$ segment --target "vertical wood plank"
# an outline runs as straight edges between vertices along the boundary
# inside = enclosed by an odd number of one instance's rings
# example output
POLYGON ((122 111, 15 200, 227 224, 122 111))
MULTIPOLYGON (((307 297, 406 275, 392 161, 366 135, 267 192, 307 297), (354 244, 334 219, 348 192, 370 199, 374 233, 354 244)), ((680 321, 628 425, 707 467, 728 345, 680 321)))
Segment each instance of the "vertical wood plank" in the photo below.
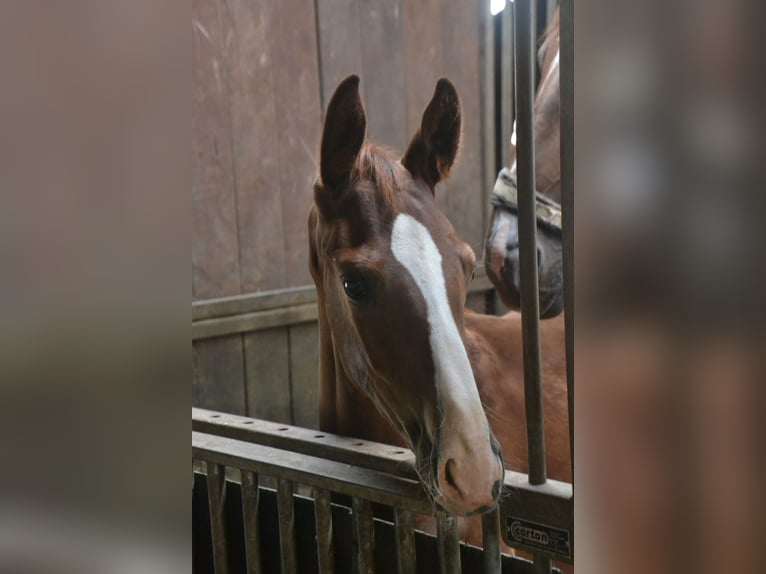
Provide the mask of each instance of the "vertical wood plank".
POLYGON ((355 554, 355 565, 354 572, 361 574, 374 574, 374 543, 375 545, 372 510, 371 502, 355 497, 352 500, 353 537, 355 554))
POLYGON ((333 531, 330 493, 324 489, 319 489, 314 493, 317 542, 318 565, 320 574, 333 574, 335 570, 333 543, 333 531))
MULTIPOLYGON (((217 0, 192 0, 192 53, 193 85, 192 130, 192 204, 193 222, 192 245, 192 298, 199 299, 239 294, 241 290, 238 248, 236 203, 231 151, 231 125, 226 78, 222 70, 224 64, 223 37, 217 0)), ((192 383, 193 405, 217 409, 240 414, 244 412, 244 373, 241 336, 235 336, 194 344, 192 352, 193 370, 192 383)))
POLYGON ((242 415, 246 413, 242 348, 242 338, 239 334, 233 336, 197 341, 192 346, 193 371, 192 376, 192 406, 242 415))
POLYGON ((225 508, 225 468, 220 465, 207 462, 207 475, 208 497, 213 553, 214 565, 216 574, 226 574, 228 570, 228 561, 226 541, 225 518, 224 514, 225 508))
POLYGON ((259 502, 258 475, 250 471, 242 470, 242 494, 243 516, 245 546, 247 569, 247 574, 262 574, 261 564, 260 537, 258 516, 259 502))
POLYGON ((314 0, 281 0, 273 3, 277 16, 272 37, 272 48, 275 108, 279 122, 279 136, 276 141, 279 154, 279 179, 282 202, 283 233, 287 286, 297 286, 311 283, 308 267, 308 244, 307 217, 313 198, 313 183, 318 172, 318 145, 321 133, 320 84, 318 65, 315 4, 314 0))
POLYGON ((446 196, 447 214, 459 236, 471 246, 478 255, 482 252, 485 207, 482 169, 483 165, 481 128, 482 124, 481 109, 481 71, 480 55, 482 43, 479 33, 481 28, 480 19, 481 2, 466 2, 462 0, 444 0, 442 4, 442 45, 443 59, 450 78, 456 86, 461 100, 463 129, 460 155, 449 179, 443 187, 443 192, 446 196))
POLYGON ((297 564, 295 534, 295 519, 294 510, 293 487, 292 483, 286 480, 280 479, 277 486, 278 494, 278 512, 279 528, 280 546, 282 569, 282 574, 295 574, 297 571, 297 564))
POLYGON ((403 68, 401 5, 400 0, 360 0, 360 30, 363 39, 361 46, 363 69, 362 90, 368 112, 368 137, 375 142, 389 146, 402 153, 408 137, 406 127, 404 94, 405 90, 403 68))
POLYGON ((290 384, 288 327, 246 334, 244 338, 245 352, 245 360, 247 368, 247 415, 277 422, 291 423, 292 398, 290 384))
POLYGON ((224 58, 222 51, 223 42, 217 0, 193 0, 192 7, 192 42, 193 94, 192 123, 192 201, 193 223, 192 250, 192 278, 193 294, 196 299, 239 294, 240 290, 238 247, 236 232, 236 208, 231 153, 231 131, 227 87, 221 68, 224 58))
POLYGON ((414 521, 412 513, 402 509, 396 508, 395 513, 396 545, 398 568, 398 574, 415 574, 417 566, 414 525, 414 521))
POLYGON ((309 428, 318 428, 319 422, 319 349, 318 324, 314 322, 290 327, 289 333, 290 347, 290 378, 292 401, 292 422, 296 425, 309 428))
MULTIPOLYGON (((433 93, 437 80, 446 74, 442 59, 442 0, 421 0, 403 2, 402 37, 404 55, 403 59, 406 91, 406 134, 409 139, 420 126, 422 114, 433 93)), ((389 104, 389 106, 398 105, 396 101, 389 104)))
POLYGON ((275 102, 274 61, 272 38, 275 33, 275 2, 251 2, 247 0, 220 0, 222 8, 222 24, 225 40, 223 71, 229 87, 232 124, 232 145, 238 217, 242 290, 248 292, 285 287, 287 280, 285 257, 280 256, 284 250, 283 231, 278 142, 283 136, 278 120, 275 102))
POLYGON ((362 75, 362 64, 361 37, 358 0, 322 0, 317 3, 317 25, 319 37, 321 68, 322 111, 324 111, 334 90, 341 81, 350 74, 362 75))

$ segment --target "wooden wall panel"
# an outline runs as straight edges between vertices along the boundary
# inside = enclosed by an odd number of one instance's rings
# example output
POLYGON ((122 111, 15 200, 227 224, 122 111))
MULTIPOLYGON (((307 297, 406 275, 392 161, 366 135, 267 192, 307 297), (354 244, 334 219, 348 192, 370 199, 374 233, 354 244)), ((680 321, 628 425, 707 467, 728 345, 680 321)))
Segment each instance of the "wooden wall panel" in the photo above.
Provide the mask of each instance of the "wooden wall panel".
POLYGON ((216 0, 193 0, 193 38, 192 47, 193 81, 192 162, 192 205, 194 232, 192 244, 193 294, 196 299, 232 295, 240 292, 236 213, 231 153, 231 129, 227 88, 222 68, 225 59, 222 53, 223 42, 216 0))
POLYGON ((319 0, 316 7, 317 15, 318 42, 320 47, 322 111, 323 113, 335 88, 343 79, 352 74, 362 75, 362 48, 358 0, 319 0))
MULTIPOLYGON (((272 47, 275 109, 279 120, 279 132, 277 142, 280 160, 279 193, 282 197, 283 243, 281 254, 285 259, 287 287, 311 283, 308 267, 308 250, 307 217, 313 198, 313 183, 318 172, 318 150, 321 131, 321 114, 319 68, 314 0, 281 0, 274 3, 277 15, 272 37, 272 47)), ((276 251, 273 258, 281 255, 276 251)))
POLYGON ((401 8, 401 0, 359 0, 360 31, 362 38, 361 54, 363 66, 361 88, 368 114, 368 138, 378 143, 391 147, 398 152, 402 153, 408 138, 405 115, 405 92, 401 8))
POLYGON ((482 92, 480 55, 482 40, 480 36, 481 22, 481 10, 486 8, 481 2, 466 2, 462 0, 443 0, 442 5, 442 47, 446 73, 456 86, 461 98, 463 125, 461 150, 456 167, 444 188, 447 204, 447 214, 459 236, 471 246, 479 257, 481 257, 485 214, 485 192, 483 183, 482 128, 481 104, 482 92))
MULTIPOLYGON (((231 121, 226 78, 223 68, 226 57, 223 52, 224 37, 220 24, 219 4, 214 0, 194 0, 192 52, 193 75, 192 170, 192 207, 194 232, 192 242, 192 298, 199 299, 239 294, 241 290, 237 230, 237 215, 231 145, 231 121)), ((192 349, 193 372, 193 404, 243 414, 245 410, 244 389, 244 371, 241 336, 232 336, 196 345, 192 349)))
POLYGON ((288 327, 274 329, 245 335, 245 357, 247 372, 247 412, 249 416, 280 422, 291 423, 291 414, 292 396, 290 387, 288 327))
POLYGON ((314 322, 290 327, 290 377, 293 400, 292 405, 292 416, 293 424, 310 428, 318 428, 319 418, 319 387, 318 383, 319 357, 318 323, 314 322))
POLYGON ((192 348, 193 373, 192 386, 192 405, 198 407, 244 415, 246 414, 244 380, 244 372, 241 334, 196 342, 192 348))

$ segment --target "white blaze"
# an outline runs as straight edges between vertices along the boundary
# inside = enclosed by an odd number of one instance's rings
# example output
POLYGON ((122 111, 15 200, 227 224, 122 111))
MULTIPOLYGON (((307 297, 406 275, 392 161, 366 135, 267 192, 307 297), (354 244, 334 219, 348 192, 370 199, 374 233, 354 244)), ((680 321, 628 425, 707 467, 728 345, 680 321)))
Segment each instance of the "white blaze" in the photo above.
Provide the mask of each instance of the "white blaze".
POLYGON ((427 228, 408 214, 399 214, 394 223, 391 239, 391 248, 395 257, 411 275, 426 302, 428 320, 430 328, 430 344, 435 368, 436 384, 445 410, 450 411, 456 408, 483 415, 478 392, 469 360, 449 305, 442 266, 442 257, 427 228))

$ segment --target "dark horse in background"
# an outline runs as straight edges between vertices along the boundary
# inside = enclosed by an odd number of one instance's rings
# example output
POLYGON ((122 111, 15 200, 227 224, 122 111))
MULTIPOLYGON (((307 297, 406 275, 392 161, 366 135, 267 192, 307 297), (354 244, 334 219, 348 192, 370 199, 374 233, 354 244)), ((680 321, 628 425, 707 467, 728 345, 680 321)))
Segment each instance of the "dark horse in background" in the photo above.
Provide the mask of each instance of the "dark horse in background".
MULTIPOLYGON (((534 103, 535 153, 535 175, 537 191, 538 232, 537 236, 540 312, 542 318, 556 317, 563 309, 563 280, 560 217, 561 188, 560 167, 559 17, 557 9, 543 36, 538 55, 541 77, 534 103)), ((520 279, 517 207, 510 197, 515 191, 516 163, 515 126, 511 141, 510 168, 504 169, 499 178, 493 194, 493 209, 485 240, 484 263, 488 277, 493 284, 504 304, 511 309, 520 309, 520 279)))
MULTIPOLYGON (((366 115, 358 91, 359 78, 352 76, 340 83, 328 104, 321 143, 320 172, 309 217, 310 269, 317 289, 320 343, 320 427, 325 431, 413 448, 421 481, 437 506, 464 517, 483 512, 498 503, 505 467, 521 472, 528 471, 520 315, 514 312, 502 317, 473 313, 464 307, 475 264, 475 253, 458 235, 435 201, 436 186, 450 174, 459 146, 462 119, 457 91, 447 79, 440 80, 404 155, 398 160, 389 151, 365 141, 366 115)), ((542 335, 558 342, 543 358, 547 459, 550 478, 568 481, 571 475, 562 323, 551 321, 542 335)), ((481 520, 476 516, 460 520, 461 538, 481 545, 481 520)))

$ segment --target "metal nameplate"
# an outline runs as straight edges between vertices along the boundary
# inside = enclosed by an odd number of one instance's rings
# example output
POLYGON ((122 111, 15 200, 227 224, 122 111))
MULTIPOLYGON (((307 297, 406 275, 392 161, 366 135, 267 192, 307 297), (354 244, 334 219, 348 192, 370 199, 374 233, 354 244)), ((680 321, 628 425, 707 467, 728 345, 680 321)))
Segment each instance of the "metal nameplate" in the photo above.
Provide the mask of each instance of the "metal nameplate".
POLYGON ((571 558, 571 545, 569 531, 514 517, 506 516, 506 540, 520 543, 526 546, 546 551, 567 558, 571 558))

